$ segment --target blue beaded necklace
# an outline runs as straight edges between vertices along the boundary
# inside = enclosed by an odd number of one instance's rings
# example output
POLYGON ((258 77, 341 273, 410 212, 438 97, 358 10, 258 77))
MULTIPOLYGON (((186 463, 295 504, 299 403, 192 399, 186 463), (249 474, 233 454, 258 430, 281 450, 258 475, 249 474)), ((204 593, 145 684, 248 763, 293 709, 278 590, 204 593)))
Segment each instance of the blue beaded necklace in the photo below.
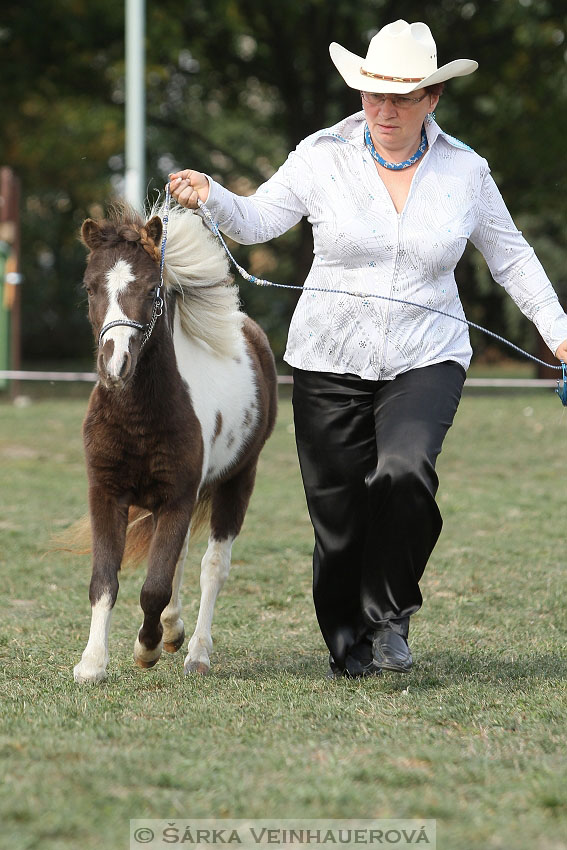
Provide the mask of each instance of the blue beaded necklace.
POLYGON ((368 124, 365 124, 365 129, 364 133, 365 143, 370 153, 374 160, 384 167, 391 170, 401 170, 410 167, 422 157, 427 147, 427 137, 425 127, 422 127, 421 136, 421 142, 415 154, 408 159, 400 163, 395 163, 387 162, 376 150, 373 143, 368 124))

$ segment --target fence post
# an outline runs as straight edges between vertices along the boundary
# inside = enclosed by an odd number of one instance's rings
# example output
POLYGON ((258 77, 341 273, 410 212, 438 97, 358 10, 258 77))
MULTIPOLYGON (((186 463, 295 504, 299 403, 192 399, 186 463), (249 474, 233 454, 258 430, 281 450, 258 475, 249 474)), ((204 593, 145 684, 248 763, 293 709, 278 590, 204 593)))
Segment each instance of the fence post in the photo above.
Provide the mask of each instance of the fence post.
MULTIPOLYGON (((10 367, 10 335, 9 312, 5 303, 5 264, 10 252, 10 245, 0 237, 0 370, 8 370, 10 367)), ((7 385, 6 379, 0 379, 0 390, 5 390, 7 385)))
MULTIPOLYGON (((21 276, 19 272, 20 237, 20 216, 19 212, 20 192, 19 180, 9 167, 0 167, 0 369, 20 370, 21 366, 21 303, 20 288, 21 276)), ((11 388, 13 397, 19 393, 19 383, 14 381, 11 388)), ((6 384, 2 381, 0 388, 4 389, 6 384)))

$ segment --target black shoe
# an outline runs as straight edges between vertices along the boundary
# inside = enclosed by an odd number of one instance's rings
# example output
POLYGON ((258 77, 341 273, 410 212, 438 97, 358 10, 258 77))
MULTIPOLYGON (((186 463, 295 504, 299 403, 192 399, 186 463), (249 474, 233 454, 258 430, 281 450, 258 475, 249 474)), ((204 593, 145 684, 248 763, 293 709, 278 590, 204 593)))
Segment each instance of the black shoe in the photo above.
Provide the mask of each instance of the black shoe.
POLYGON ((377 632, 372 645, 373 658, 376 665, 385 670, 406 673, 411 669, 413 661, 411 653, 406 639, 396 632, 390 629, 377 632))
POLYGON ((381 670, 374 660, 375 659, 371 659, 365 663, 349 654, 348 654, 345 660, 345 669, 341 671, 331 654, 329 657, 329 670, 326 677, 330 679, 351 678, 358 678, 381 675, 381 670))

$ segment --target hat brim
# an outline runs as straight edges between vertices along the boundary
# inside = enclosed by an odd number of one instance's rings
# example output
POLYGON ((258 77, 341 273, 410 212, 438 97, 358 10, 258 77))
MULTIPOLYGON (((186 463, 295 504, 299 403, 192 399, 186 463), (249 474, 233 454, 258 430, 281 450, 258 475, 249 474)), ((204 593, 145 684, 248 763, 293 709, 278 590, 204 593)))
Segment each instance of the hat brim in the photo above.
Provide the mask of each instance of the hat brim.
POLYGON ((362 74, 360 69, 364 63, 364 59, 349 51, 334 41, 329 48, 331 58, 337 69, 349 87, 362 91, 404 94, 437 83, 445 82, 449 79, 460 76, 465 76, 474 72, 478 67, 478 63, 473 60, 463 59, 455 60, 444 65, 432 74, 417 83, 407 83, 383 80, 362 74))

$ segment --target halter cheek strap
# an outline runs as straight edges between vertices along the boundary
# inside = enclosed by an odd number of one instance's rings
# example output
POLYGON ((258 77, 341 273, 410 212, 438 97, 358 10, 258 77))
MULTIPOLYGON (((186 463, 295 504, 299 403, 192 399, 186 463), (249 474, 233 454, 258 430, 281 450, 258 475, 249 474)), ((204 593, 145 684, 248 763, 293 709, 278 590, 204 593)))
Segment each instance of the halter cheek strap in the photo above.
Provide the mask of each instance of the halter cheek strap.
POLYGON ((144 347, 151 335, 157 320, 163 313, 164 305, 164 300, 162 297, 162 292, 164 285, 164 267, 165 251, 167 239, 167 230, 171 198, 169 184, 166 186, 166 195, 162 223, 163 227, 160 256, 160 280, 154 298, 151 320, 146 324, 141 323, 126 318, 112 321, 103 326, 99 334, 98 345, 100 347, 103 337, 111 328, 119 326, 131 327, 144 333, 141 343, 140 350, 144 347))

